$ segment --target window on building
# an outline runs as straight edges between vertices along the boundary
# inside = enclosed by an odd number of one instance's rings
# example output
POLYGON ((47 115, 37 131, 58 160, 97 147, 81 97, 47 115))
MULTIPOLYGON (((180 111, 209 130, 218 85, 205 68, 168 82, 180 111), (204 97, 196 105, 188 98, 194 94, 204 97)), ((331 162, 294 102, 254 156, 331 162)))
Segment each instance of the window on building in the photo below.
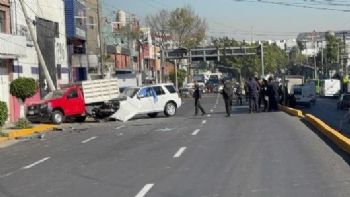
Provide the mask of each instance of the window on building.
POLYGON ((94 18, 91 16, 89 16, 89 22, 88 27, 89 25, 90 29, 94 29, 94 24, 95 26, 94 22, 94 18))
POLYGON ((0 32, 5 32, 5 12, 4 11, 0 11, 0 32))

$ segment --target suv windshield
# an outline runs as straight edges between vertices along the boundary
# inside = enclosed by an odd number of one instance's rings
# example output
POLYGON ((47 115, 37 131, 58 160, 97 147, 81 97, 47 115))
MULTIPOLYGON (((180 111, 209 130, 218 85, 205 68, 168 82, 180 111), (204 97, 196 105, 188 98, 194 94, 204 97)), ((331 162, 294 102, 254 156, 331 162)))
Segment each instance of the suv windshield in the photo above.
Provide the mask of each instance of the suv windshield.
POLYGON ((45 101, 47 99, 59 98, 63 96, 65 92, 65 90, 55 90, 55 91, 49 93, 44 97, 45 101))
POLYGON ((128 97, 132 98, 136 95, 139 90, 139 88, 127 88, 121 93, 124 95, 128 97))

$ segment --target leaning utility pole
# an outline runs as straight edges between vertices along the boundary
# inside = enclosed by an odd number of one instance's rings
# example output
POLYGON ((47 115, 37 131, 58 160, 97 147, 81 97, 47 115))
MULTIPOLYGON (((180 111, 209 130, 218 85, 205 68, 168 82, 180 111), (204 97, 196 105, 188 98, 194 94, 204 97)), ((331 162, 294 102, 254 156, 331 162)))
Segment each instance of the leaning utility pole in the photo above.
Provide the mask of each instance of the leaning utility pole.
POLYGON ((37 42, 37 38, 35 34, 33 29, 32 24, 27 14, 27 13, 23 0, 19 0, 19 1, 21 5, 22 11, 24 15, 26 23, 28 27, 30 35, 33 41, 34 46, 38 56, 39 62, 42 68, 50 91, 52 91, 56 90, 46 65, 45 61, 43 57, 39 46, 37 42))
POLYGON ((98 27, 99 43, 100 47, 99 45, 100 55, 100 73, 102 76, 103 78, 104 72, 104 64, 105 66, 104 59, 103 46, 104 46, 102 42, 101 24, 101 20, 100 7, 100 2, 101 1, 97 0, 97 7, 98 27))

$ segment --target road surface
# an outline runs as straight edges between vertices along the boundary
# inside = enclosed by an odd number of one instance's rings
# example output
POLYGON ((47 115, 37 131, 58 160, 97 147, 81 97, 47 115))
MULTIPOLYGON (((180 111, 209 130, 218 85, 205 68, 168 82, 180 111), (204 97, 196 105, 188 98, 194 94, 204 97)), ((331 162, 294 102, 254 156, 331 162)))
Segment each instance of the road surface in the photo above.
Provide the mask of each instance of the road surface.
POLYGON ((211 115, 193 117, 193 101, 187 99, 175 118, 158 117, 153 119, 141 116, 126 123, 110 122, 91 126, 79 125, 73 130, 58 131, 47 134, 44 139, 32 139, 0 150, 0 197, 75 197, 79 196, 90 197, 236 197, 294 197, 298 196, 319 197, 350 197, 350 170, 347 156, 338 153, 298 119, 282 112, 249 114, 246 107, 235 107, 232 118, 225 118, 224 107, 220 96, 210 95, 203 98, 203 105, 211 115))
POLYGON ((307 108, 301 109, 306 112, 314 115, 322 120, 331 126, 344 134, 348 136, 350 136, 350 126, 349 122, 345 119, 344 118, 347 112, 346 110, 338 110, 337 107, 337 99, 333 98, 318 98, 316 104, 311 106, 311 108, 307 108))

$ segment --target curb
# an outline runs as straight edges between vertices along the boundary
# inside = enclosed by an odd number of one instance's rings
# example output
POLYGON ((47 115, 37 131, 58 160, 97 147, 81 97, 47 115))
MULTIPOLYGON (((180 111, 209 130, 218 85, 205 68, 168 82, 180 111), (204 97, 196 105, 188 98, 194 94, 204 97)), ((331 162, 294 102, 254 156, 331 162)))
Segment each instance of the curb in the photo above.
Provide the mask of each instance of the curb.
POLYGON ((303 115, 303 111, 295 109, 280 105, 280 109, 285 112, 291 115, 296 116, 303 119, 310 124, 323 134, 345 152, 350 153, 350 139, 337 130, 333 128, 318 118, 310 114, 307 114, 303 115))
POLYGON ((27 136, 32 135, 35 133, 42 133, 50 131, 58 126, 54 125, 44 124, 42 125, 36 126, 32 128, 28 129, 23 129, 13 130, 6 134, 5 133, 5 137, 0 137, 0 142, 5 141, 10 139, 14 139, 19 137, 23 137, 27 136))
POLYGON ((300 110, 288 107, 281 105, 279 105, 279 109, 291 115, 296 116, 300 118, 304 118, 303 112, 300 110))
POLYGON ((305 120, 309 123, 315 127, 325 135, 340 148, 345 151, 345 152, 350 153, 350 139, 343 135, 338 131, 334 129, 328 125, 318 118, 310 114, 306 114, 305 116, 305 120))

